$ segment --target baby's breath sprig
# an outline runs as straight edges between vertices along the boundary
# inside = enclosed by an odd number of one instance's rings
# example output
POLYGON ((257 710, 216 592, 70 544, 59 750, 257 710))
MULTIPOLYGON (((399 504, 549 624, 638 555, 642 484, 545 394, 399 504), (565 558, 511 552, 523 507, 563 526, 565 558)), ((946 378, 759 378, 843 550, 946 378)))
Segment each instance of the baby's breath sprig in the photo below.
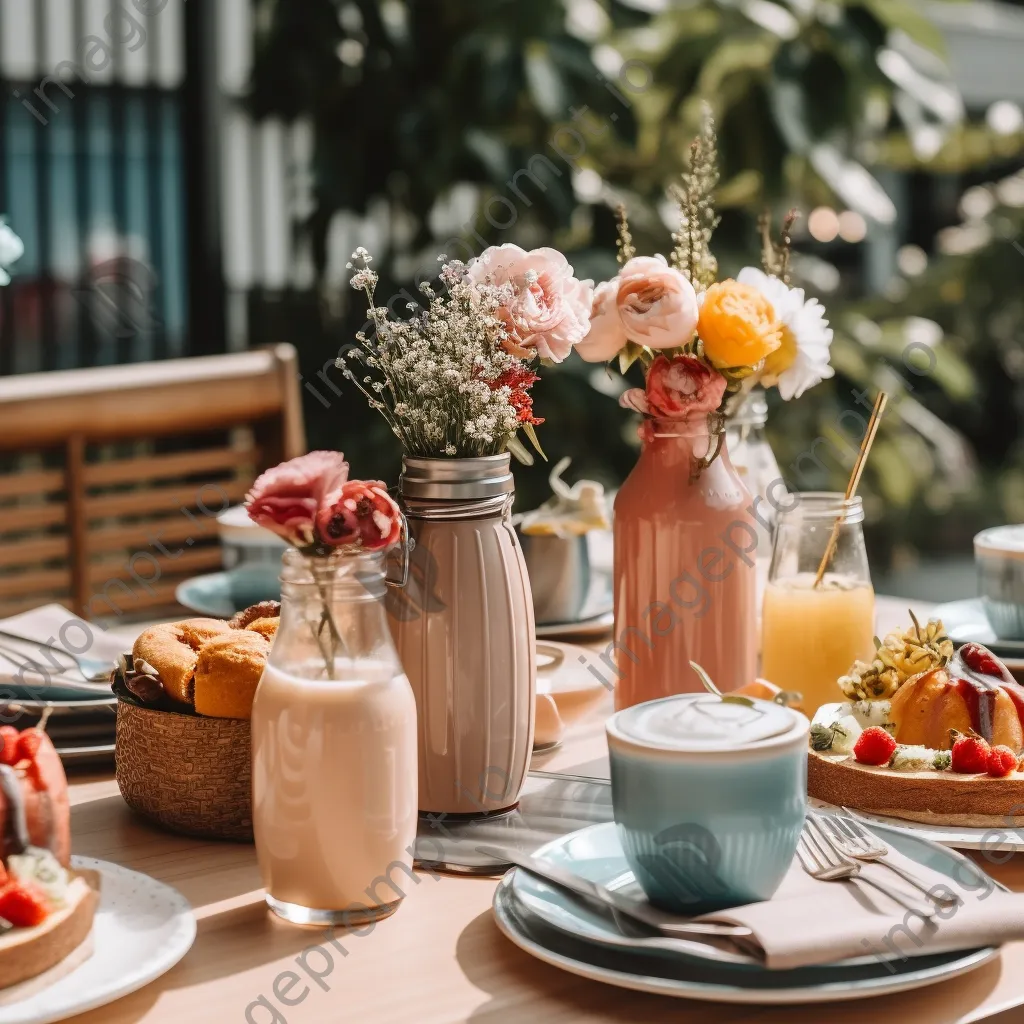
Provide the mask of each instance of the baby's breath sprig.
POLYGON ((689 169, 681 174, 681 184, 673 184, 668 191, 678 205, 680 214, 680 227, 672 236, 675 246, 672 253, 671 264, 687 276, 698 292, 706 290, 717 278, 718 265, 710 247, 712 235, 720 220, 715 211, 714 194, 719 178, 717 163, 717 138, 710 108, 704 105, 701 132, 691 143, 689 169))
POLYGON ((426 457, 473 457, 520 449, 515 432, 533 420, 528 390, 534 375, 523 376, 524 361, 503 348, 507 330, 495 312, 510 299, 505 287, 469 282, 465 263, 441 257, 440 289, 424 282, 420 287, 426 306, 409 303, 410 319, 395 319, 388 308, 374 302, 378 277, 371 267, 372 257, 362 246, 353 253, 351 286, 365 295, 372 336, 358 332, 355 344, 343 350, 336 362, 346 378, 360 390, 373 410, 379 411, 409 454, 426 457))
POLYGON ((622 266, 635 256, 636 251, 628 224, 627 212, 624 204, 619 203, 616 209, 618 236, 616 243, 617 249, 617 263, 622 266))

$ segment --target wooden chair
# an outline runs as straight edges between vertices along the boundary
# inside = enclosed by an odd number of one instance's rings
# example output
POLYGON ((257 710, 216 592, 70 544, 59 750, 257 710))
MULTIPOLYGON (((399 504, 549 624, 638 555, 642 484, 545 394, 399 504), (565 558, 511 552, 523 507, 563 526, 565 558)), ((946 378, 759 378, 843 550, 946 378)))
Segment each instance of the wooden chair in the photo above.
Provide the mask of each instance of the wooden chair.
POLYGON ((157 608, 174 608, 174 589, 183 579, 221 567, 216 525, 217 512, 241 501, 255 476, 268 466, 305 452, 296 352, 289 344, 273 348, 228 355, 0 378, 0 616, 58 600, 87 618, 154 617, 157 608))

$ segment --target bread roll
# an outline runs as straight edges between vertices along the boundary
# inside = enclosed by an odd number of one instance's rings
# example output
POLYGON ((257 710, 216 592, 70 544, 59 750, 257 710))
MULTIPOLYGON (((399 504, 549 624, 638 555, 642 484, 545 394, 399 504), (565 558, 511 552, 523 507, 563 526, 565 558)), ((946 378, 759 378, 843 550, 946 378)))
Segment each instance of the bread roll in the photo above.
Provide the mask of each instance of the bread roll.
POLYGON ((226 621, 207 618, 198 618, 175 623, 160 624, 145 630, 137 639, 132 651, 134 659, 146 662, 158 672, 166 694, 174 700, 187 705, 193 704, 194 674, 199 647, 209 638, 231 630, 226 621))
POLYGON ((280 618, 259 618, 251 622, 244 627, 245 630, 255 632, 261 635, 269 641, 273 641, 279 625, 280 618))
POLYGON ((194 705, 198 714, 211 717, 250 719, 254 695, 270 651, 270 642, 258 632, 243 629, 231 631, 211 638, 201 647, 195 668, 194 705))

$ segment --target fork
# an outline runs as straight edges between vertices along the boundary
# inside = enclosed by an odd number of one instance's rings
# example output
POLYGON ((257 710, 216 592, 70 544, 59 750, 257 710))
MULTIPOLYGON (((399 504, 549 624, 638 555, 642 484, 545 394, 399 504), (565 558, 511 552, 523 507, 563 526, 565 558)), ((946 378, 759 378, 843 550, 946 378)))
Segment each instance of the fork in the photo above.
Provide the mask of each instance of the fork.
POLYGON ((831 832, 831 839, 843 854, 856 860, 881 863, 927 897, 943 907, 960 903, 960 898, 954 894, 944 895, 933 890, 941 887, 927 885, 902 866, 888 860, 889 848, 874 834, 854 820, 837 815, 812 815, 831 832))
POLYGON ((846 857, 830 840, 818 822, 809 817, 800 836, 797 851, 798 858, 805 871, 814 878, 825 881, 857 881, 875 888, 908 910, 926 920, 933 919, 937 911, 934 906, 921 904, 873 878, 863 874, 860 864, 846 857))

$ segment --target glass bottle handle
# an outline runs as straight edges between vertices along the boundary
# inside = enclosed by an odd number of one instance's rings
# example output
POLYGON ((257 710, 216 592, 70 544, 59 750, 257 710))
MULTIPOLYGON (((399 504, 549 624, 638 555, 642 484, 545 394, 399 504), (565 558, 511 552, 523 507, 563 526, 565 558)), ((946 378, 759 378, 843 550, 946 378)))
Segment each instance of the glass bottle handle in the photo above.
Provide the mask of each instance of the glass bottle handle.
POLYGON ((396 578, 391 575, 393 559, 389 557, 387 570, 385 576, 385 581, 388 586, 398 588, 404 588, 408 583, 410 571, 411 554, 415 547, 415 540, 412 536, 409 528, 408 521, 404 513, 400 511, 401 523, 401 536, 398 544, 399 560, 399 571, 396 578))

